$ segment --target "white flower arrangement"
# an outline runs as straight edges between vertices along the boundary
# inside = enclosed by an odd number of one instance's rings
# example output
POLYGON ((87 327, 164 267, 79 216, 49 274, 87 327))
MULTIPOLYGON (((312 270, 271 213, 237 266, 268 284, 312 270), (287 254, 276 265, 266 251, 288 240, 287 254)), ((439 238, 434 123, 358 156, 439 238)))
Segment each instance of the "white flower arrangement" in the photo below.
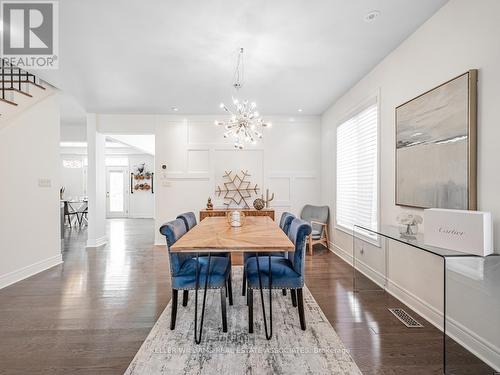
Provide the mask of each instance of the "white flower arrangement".
POLYGON ((422 223, 423 222, 423 218, 419 215, 413 214, 406 212, 407 213, 402 213, 397 216, 397 220, 399 224, 404 225, 417 225, 422 223))

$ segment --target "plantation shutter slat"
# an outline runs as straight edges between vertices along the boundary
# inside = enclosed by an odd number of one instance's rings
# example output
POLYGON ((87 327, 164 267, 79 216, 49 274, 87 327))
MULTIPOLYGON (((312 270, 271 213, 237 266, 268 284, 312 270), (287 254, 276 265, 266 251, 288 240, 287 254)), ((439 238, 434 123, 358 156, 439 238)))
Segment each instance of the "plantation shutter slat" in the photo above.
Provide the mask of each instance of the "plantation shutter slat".
POLYGON ((378 192, 377 181, 378 175, 377 154, 378 143, 377 106, 375 102, 337 127, 337 169, 336 218, 337 224, 347 229, 352 229, 355 224, 376 230, 378 225, 378 192))

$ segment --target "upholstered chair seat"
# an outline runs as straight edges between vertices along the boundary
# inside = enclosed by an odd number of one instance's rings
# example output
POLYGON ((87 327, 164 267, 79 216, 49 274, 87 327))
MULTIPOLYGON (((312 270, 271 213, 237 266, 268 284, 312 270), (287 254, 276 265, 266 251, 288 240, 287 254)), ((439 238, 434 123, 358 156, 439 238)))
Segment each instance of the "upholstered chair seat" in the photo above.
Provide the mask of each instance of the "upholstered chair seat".
POLYGON ((306 329, 303 301, 303 296, 302 289, 304 285, 305 251, 306 241, 311 232, 311 226, 307 221, 296 218, 289 224, 288 237, 295 246, 294 252, 288 252, 288 258, 263 256, 249 258, 246 263, 247 297, 249 328, 249 332, 253 333, 253 290, 262 288, 269 289, 269 277, 272 278, 271 288, 284 289, 290 289, 291 293, 293 306, 297 306, 297 300, 300 324, 302 331, 306 329), (257 259, 259 263, 259 269, 257 269, 257 259), (271 266, 269 271, 269 261, 271 266))
POLYGON ((312 230, 311 236, 313 240, 316 240, 321 238, 321 231, 317 230, 312 230))
MULTIPOLYGON (((281 217, 279 226, 283 230, 285 234, 288 234, 289 227, 292 221, 295 217, 294 215, 288 212, 284 212, 281 217)), ((246 276, 245 278, 247 261, 252 258, 256 256, 256 252, 245 252, 244 255, 243 265, 244 267, 242 289, 242 295, 245 295, 246 287, 246 276)), ((262 252, 258 256, 266 256, 270 255, 274 257, 282 257, 282 258, 287 256, 287 252, 276 252, 272 253, 262 252)), ((286 294, 286 291, 284 290, 283 294, 286 294)))
POLYGON ((226 295, 229 295, 229 304, 232 305, 231 269, 231 262, 229 257, 225 256, 210 256, 210 267, 208 267, 209 258, 204 256, 198 257, 198 261, 192 256, 195 254, 171 252, 171 247, 188 231, 188 226, 184 220, 179 218, 161 226, 160 233, 166 237, 167 247, 169 254, 172 292, 172 296, 171 309, 172 307, 170 329, 175 329, 177 310, 178 291, 183 290, 183 306, 186 306, 188 301, 188 290, 196 288, 196 276, 198 271, 199 288, 204 288, 206 278, 208 273, 207 289, 220 289, 221 297, 221 306, 223 326, 223 332, 227 332, 226 301, 226 295))
MULTIPOLYGON (((301 288, 304 283, 302 275, 301 275, 294 270, 292 261, 283 257, 271 257, 272 289, 292 289, 301 288)), ((253 288, 258 288, 259 284, 256 256, 248 260, 246 265, 247 269, 247 273, 248 285, 253 288)), ((259 256, 259 266, 262 283, 267 288, 269 281, 269 256, 259 256)))
MULTIPOLYGON (((231 270, 229 258, 225 257, 211 256, 210 263, 210 271, 208 281, 209 288, 223 288, 231 270)), ((196 271, 197 263, 195 258, 186 260, 172 278, 172 287, 175 289, 195 289, 196 277, 196 271)), ((199 278, 201 286, 204 286, 205 279, 207 271, 208 257, 199 257, 199 274, 204 275, 199 278)))

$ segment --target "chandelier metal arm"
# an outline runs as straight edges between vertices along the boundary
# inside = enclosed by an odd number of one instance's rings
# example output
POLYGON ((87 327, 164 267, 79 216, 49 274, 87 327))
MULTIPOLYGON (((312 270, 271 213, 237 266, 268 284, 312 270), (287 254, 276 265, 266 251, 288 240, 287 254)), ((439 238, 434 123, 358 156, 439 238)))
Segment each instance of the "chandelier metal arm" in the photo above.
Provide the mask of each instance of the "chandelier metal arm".
MULTIPOLYGON (((232 103, 235 110, 231 110, 222 102, 219 107, 224 110, 230 117, 225 121, 215 121, 216 126, 223 126, 225 130, 224 138, 234 138, 234 147, 237 149, 243 149, 245 143, 255 144, 257 139, 261 139, 263 135, 262 130, 265 127, 270 127, 271 123, 263 121, 256 109, 257 107, 256 103, 245 100, 241 102, 236 98, 232 97, 232 103)), ((233 85, 237 91, 243 86, 243 50, 241 47, 237 59, 233 85)))

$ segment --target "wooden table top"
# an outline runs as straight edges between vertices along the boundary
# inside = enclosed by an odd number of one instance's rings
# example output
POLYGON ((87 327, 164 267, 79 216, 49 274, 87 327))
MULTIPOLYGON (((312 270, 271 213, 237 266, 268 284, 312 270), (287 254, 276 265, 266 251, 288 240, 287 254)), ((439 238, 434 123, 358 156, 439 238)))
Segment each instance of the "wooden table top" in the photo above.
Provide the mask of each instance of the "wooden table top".
POLYGON ((170 249, 173 252, 193 252, 197 250, 203 250, 203 252, 246 252, 250 251, 257 252, 273 252, 294 251, 294 246, 278 225, 271 218, 264 216, 257 217, 245 217, 243 226, 235 228, 231 227, 227 221, 226 217, 210 217, 206 218, 188 232, 175 243, 170 249))

